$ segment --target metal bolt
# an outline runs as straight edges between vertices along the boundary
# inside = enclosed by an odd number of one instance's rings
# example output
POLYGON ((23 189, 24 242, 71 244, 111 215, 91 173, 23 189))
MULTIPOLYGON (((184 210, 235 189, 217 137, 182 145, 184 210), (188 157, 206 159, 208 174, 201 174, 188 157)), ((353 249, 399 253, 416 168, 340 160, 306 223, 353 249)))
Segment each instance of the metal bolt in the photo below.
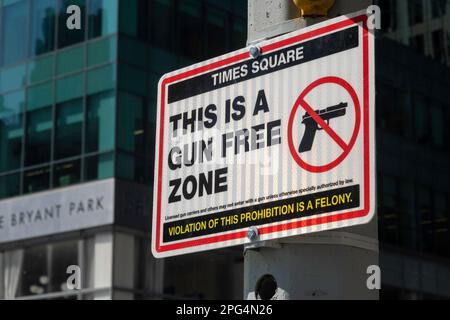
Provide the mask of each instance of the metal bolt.
POLYGON ((250 56, 254 59, 258 58, 261 54, 261 50, 260 47, 256 46, 251 46, 249 50, 250 56))
POLYGON ((253 241, 257 240, 258 236, 259 238, 259 233, 257 228, 255 227, 250 227, 248 231, 247 238, 248 236, 249 240, 253 241))

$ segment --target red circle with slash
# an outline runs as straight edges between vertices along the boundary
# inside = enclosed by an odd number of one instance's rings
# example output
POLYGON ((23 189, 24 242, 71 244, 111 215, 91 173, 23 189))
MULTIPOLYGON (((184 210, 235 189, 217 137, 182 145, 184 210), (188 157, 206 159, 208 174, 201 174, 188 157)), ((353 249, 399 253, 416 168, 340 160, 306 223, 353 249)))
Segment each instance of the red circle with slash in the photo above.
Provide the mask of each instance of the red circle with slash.
POLYGON ((359 133, 361 122, 361 113, 359 99, 354 89, 348 82, 341 78, 337 77, 324 77, 310 84, 299 96, 294 105, 289 119, 288 128, 288 141, 291 154, 298 165, 308 171, 316 173, 322 173, 331 170, 340 164, 349 154, 356 142, 359 133), (314 110, 306 101, 305 98, 309 93, 319 86, 324 84, 336 84, 343 88, 350 94, 355 110, 355 119, 354 130, 350 142, 347 144, 314 110), (343 152, 337 159, 326 165, 320 166, 316 166, 306 163, 299 155, 294 145, 293 136, 293 130, 295 117, 299 107, 302 107, 333 140, 342 148, 343 152))

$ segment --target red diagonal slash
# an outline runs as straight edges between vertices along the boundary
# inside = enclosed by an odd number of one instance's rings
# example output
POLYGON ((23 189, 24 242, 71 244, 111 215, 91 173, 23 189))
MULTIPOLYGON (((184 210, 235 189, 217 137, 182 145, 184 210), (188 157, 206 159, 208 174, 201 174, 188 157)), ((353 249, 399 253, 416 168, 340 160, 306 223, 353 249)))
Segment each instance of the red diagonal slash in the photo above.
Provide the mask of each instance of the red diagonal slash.
POLYGON ((349 147, 329 125, 319 116, 307 102, 303 99, 301 99, 300 104, 305 110, 317 123, 321 128, 325 130, 328 134, 344 151, 348 149, 349 147))

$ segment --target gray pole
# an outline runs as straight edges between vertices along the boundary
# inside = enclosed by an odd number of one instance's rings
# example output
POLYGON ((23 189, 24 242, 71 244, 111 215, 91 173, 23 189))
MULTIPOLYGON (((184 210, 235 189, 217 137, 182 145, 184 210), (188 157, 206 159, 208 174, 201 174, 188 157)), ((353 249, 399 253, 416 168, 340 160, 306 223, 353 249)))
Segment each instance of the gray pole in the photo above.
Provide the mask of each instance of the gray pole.
MULTIPOLYGON (((368 275, 367 270, 369 266, 379 265, 377 221, 375 217, 372 222, 367 225, 289 238, 271 242, 262 243, 246 247, 244 251, 244 298, 252 297, 257 282, 263 275, 270 274, 275 278, 279 288, 287 292, 290 299, 379 299, 379 292, 375 290, 369 290, 367 286, 368 275)), ((344 0, 337 0, 330 12, 328 18, 300 18, 299 11, 292 0, 248 0, 248 44, 256 43, 262 40, 303 28, 330 18, 364 9, 373 3, 369 0, 354 1, 344 0)))

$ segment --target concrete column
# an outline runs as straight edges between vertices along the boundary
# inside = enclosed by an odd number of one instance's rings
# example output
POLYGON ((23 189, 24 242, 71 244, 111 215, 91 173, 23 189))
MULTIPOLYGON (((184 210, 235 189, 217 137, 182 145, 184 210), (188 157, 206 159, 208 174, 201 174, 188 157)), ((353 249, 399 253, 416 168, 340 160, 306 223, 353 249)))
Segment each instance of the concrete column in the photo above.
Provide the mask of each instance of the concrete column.
MULTIPOLYGON (((274 276, 279 288, 287 292, 290 299, 379 299, 379 294, 377 290, 369 290, 366 285, 368 277, 367 268, 372 265, 378 265, 379 256, 378 251, 378 227, 376 218, 367 225, 295 237, 257 245, 245 248, 244 275, 244 297, 251 297, 257 282, 263 275, 269 274, 274 276)), ((248 25, 248 43, 254 43, 302 28, 343 14, 350 13, 367 8, 373 2, 368 0, 360 1, 337 0, 335 6, 330 10, 328 18, 300 18, 298 9, 294 6, 292 0, 249 0, 248 25)))

